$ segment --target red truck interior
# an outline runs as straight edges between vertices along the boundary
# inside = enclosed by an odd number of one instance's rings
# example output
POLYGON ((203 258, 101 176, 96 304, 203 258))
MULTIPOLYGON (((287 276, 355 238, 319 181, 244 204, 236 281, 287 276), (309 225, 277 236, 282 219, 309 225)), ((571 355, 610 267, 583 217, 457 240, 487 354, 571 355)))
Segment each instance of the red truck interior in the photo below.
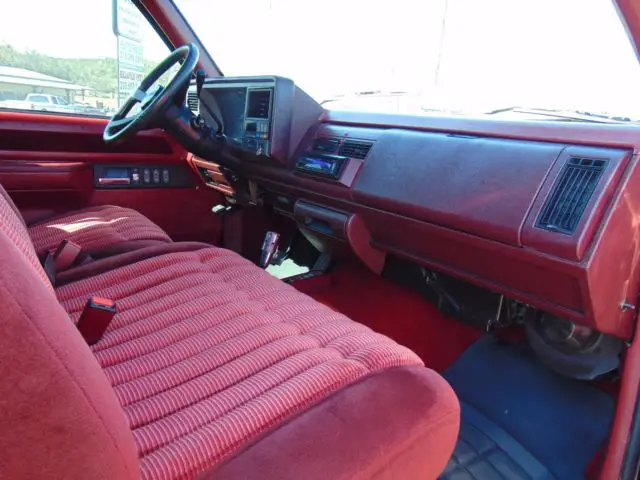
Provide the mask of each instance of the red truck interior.
MULTIPOLYGON (((102 141, 107 118, 0 110, 0 303, 3 309, 0 445, 4 460, 0 475, 9 478, 189 478, 358 479, 636 478, 639 456, 638 389, 640 385, 640 344, 637 321, 639 281, 640 127, 636 124, 511 121, 445 116, 407 116, 324 110, 303 97, 292 125, 286 158, 263 162, 222 149, 218 156, 198 149, 170 128, 146 130, 117 144, 102 141), (555 319, 597 340, 613 366, 595 376, 579 357, 569 376, 555 363, 560 357, 541 357, 531 325, 555 319), (333 263, 321 273, 281 281, 257 265, 264 234, 271 229, 292 240, 291 255, 315 259, 329 253, 333 263), (466 297, 499 302, 496 322, 486 324, 454 318, 441 285, 455 285, 466 297), (340 176, 330 180, 299 172, 298 159, 354 147, 340 176), (115 303, 117 311, 95 343, 82 338, 82 324, 91 321, 87 298, 115 303), (119 189, 105 172, 121 168, 172 178, 164 186, 119 189), (47 259, 66 240, 78 245, 83 253, 64 268, 51 269, 47 259), (241 205, 258 194, 261 204, 241 205), (221 205, 231 209, 222 214, 211 211, 221 205)), ((200 49, 200 63, 214 83, 220 79, 218 68, 171 1, 136 1, 174 47, 192 43, 200 49)), ((635 46, 640 40, 640 9, 635 1, 616 2, 635 46)), ((465 318, 478 318, 477 312, 463 312, 465 318)))

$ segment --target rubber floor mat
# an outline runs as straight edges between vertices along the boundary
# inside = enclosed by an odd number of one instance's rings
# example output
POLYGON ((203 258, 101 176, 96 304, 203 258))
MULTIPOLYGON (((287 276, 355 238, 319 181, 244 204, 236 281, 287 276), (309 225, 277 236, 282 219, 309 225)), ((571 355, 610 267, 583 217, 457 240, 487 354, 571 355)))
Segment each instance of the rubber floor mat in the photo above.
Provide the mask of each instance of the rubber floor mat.
POLYGON ((487 336, 477 341, 445 372, 445 376, 457 393, 462 405, 462 418, 461 433, 456 450, 442 478, 449 480, 486 479, 583 479, 589 462, 606 440, 614 410, 614 401, 609 395, 589 384, 561 377, 542 365, 526 347, 500 344, 493 337, 487 336))

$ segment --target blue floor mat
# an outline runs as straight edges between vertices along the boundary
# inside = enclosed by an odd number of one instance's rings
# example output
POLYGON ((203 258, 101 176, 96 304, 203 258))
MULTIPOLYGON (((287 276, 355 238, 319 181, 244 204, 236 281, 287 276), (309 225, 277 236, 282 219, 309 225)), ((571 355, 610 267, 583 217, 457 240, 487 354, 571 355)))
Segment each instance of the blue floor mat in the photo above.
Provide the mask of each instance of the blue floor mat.
POLYGON ((462 404, 462 430, 456 452, 443 478, 486 478, 583 479, 588 465, 607 437, 614 410, 614 402, 610 396, 588 384, 559 376, 540 363, 526 347, 501 345, 488 335, 470 347, 456 363, 445 372, 445 376, 456 392, 462 404), (475 464, 475 471, 469 471, 469 464, 475 464))
POLYGON ((485 417, 472 407, 462 402, 461 407, 462 418, 459 437, 455 450, 440 480, 549 480, 554 478, 553 474, 515 439, 496 424, 485 417))

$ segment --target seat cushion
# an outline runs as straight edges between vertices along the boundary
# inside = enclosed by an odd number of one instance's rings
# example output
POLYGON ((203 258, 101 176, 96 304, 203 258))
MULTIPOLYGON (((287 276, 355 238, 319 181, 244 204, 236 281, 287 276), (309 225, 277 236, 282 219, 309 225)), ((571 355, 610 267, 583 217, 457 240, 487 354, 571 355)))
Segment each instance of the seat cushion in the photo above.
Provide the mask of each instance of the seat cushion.
POLYGON ((36 251, 39 255, 58 246, 62 240, 68 239, 79 245, 85 250, 94 254, 102 249, 112 249, 114 253, 118 252, 117 246, 123 244, 132 244, 129 246, 147 246, 161 242, 171 242, 169 236, 158 226, 141 214, 131 209, 106 205, 86 208, 62 215, 28 226, 28 231, 36 251))
POLYGON ((455 394, 437 373, 420 366, 405 366, 375 372, 340 390, 261 437, 208 474, 202 475, 198 480, 233 480, 259 478, 263 480, 362 480, 366 479, 385 480, 427 480, 437 478, 450 455, 458 433, 459 415, 455 394))
MULTIPOLYGON (((156 479, 189 478, 210 470, 254 439, 331 394, 376 372, 395 367, 422 366, 420 359, 411 351, 330 309, 276 279, 233 252, 216 248, 209 248, 191 252, 176 253, 149 259, 57 288, 57 298, 73 320, 77 321, 88 295, 98 295, 116 300, 118 312, 103 337, 92 349, 124 410, 138 450, 143 478, 156 479)), ((450 387, 438 375, 421 368, 430 378, 423 386, 440 398, 436 410, 426 417, 433 420, 441 411, 446 418, 457 416, 458 406, 450 387)), ((444 466, 455 441, 458 423, 449 421, 433 425, 432 438, 451 439, 438 461, 444 466)), ((403 410, 381 412, 378 421, 392 422, 403 410)), ((419 448, 416 453, 421 462, 434 462, 419 448)))

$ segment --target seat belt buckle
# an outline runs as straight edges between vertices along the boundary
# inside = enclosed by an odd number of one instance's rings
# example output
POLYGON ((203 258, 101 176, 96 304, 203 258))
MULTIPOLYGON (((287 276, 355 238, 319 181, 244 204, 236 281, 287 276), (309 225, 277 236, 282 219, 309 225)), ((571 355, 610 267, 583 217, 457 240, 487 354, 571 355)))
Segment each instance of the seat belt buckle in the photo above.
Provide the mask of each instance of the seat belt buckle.
POLYGON ((92 345, 98 342, 104 334, 113 317, 116 315, 116 305, 114 301, 106 298, 95 296, 91 296, 88 300, 77 324, 78 330, 86 341, 88 345, 92 345))
POLYGON ((63 271, 71 267, 79 258, 82 252, 82 247, 71 241, 66 239, 61 241, 61 242, 55 250, 53 254, 53 262, 54 262, 56 271, 63 271))

